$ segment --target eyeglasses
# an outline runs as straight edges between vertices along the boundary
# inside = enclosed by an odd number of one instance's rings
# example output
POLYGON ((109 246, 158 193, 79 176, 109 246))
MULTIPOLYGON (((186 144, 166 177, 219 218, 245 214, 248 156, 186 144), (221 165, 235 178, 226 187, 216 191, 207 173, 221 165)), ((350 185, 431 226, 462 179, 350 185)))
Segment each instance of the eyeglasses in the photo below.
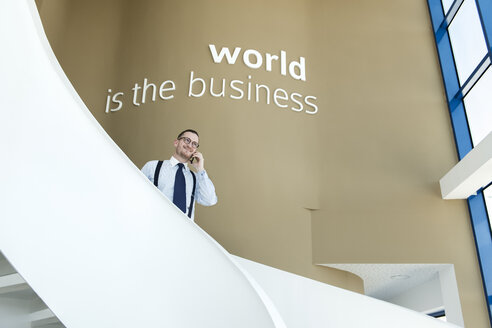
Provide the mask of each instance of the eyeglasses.
POLYGON ((186 137, 182 137, 177 140, 181 140, 181 139, 188 145, 190 145, 191 142, 191 146, 196 149, 199 148, 199 144, 196 142, 191 140, 190 138, 186 137))

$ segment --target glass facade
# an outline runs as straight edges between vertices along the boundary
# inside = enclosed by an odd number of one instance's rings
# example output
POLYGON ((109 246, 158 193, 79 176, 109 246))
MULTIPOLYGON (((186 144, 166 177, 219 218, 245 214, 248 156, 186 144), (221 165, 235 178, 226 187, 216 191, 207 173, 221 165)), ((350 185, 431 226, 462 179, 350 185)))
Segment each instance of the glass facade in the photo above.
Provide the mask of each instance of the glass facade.
POLYGON ((478 145, 492 130, 492 69, 490 66, 464 98, 464 103, 465 107, 472 140, 474 146, 478 145))
POLYGON ((487 210, 489 214, 489 224, 492 226, 492 217, 490 214, 491 212, 492 214, 492 186, 488 186, 484 191, 484 196, 487 210))
POLYGON ((443 9, 445 13, 446 14, 447 14, 453 2, 453 0, 442 0, 442 3, 443 9))
MULTIPOLYGON (((449 110, 453 127, 458 154, 460 160, 492 132, 492 76, 491 59, 492 50, 491 46, 492 36, 492 0, 428 0, 433 29, 445 87, 449 110)), ((488 180, 489 186, 478 190, 476 195, 470 196, 467 200, 470 212, 471 219, 483 281, 486 300, 488 306, 489 316, 492 325, 492 238, 491 234, 492 200, 492 188, 488 180)))
POLYGON ((474 0, 465 0, 460 7, 449 25, 448 30, 460 84, 463 85, 473 72, 483 58, 487 53, 487 48, 476 5, 474 0))

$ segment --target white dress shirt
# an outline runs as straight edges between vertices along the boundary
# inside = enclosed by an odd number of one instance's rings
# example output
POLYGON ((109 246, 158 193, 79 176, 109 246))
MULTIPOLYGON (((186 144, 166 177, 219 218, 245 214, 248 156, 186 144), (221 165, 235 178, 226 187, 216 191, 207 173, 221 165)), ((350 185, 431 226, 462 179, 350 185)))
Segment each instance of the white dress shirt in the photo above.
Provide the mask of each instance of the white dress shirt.
MULTIPOLYGON (((195 173, 196 179, 195 201, 204 206, 211 206, 217 204, 217 197, 215 192, 215 188, 212 182, 209 178, 205 170, 195 173)), ((173 156, 168 160, 163 161, 159 175, 158 182, 158 188, 168 199, 173 200, 175 175, 177 171, 179 161, 173 156)), ((187 210, 186 215, 188 215, 191 199, 191 195, 193 188, 193 179, 191 171, 188 167, 187 163, 184 163, 183 173, 185 178, 186 188, 186 205, 187 210)), ((154 176, 158 161, 154 160, 146 163, 141 170, 153 184, 154 182, 154 176)), ((194 220, 195 205, 193 208, 191 219, 194 220)))

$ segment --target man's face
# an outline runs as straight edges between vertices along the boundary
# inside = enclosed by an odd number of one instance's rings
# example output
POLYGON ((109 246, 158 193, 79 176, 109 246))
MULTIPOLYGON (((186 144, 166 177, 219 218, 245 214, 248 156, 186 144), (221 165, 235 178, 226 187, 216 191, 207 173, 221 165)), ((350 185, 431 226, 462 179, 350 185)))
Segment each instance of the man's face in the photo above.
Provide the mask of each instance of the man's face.
POLYGON ((193 147, 193 143, 199 144, 199 139, 197 135, 191 132, 185 132, 180 138, 179 140, 175 140, 174 142, 175 150, 176 154, 183 158, 184 159, 189 159, 196 150, 197 149, 193 147), (188 138, 192 141, 188 144, 186 142, 186 138, 188 138))

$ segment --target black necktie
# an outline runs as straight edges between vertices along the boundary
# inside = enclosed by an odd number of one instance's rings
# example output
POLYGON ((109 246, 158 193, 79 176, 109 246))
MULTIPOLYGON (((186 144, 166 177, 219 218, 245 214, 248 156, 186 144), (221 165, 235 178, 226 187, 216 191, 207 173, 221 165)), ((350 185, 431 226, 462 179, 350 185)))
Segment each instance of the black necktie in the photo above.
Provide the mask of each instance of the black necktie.
POLYGON ((175 176, 175 180, 173 198, 173 203, 185 213, 186 213, 186 191, 185 178, 183 172, 183 170, 184 164, 180 163, 178 163, 178 169, 175 176))

